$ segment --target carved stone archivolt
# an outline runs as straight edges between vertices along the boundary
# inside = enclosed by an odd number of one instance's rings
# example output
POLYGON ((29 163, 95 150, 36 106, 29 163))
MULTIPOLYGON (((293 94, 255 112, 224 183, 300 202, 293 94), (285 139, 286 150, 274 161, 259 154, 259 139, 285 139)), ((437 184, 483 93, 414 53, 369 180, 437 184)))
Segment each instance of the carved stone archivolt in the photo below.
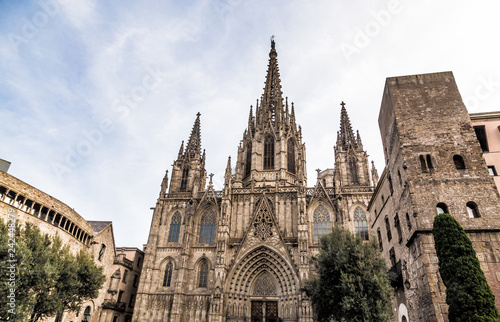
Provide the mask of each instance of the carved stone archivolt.
POLYGON ((277 295, 292 295, 296 293, 297 289, 297 278, 291 264, 280 255, 273 250, 264 246, 256 248, 244 257, 233 269, 232 278, 227 279, 229 283, 228 288, 229 293, 245 295, 251 294, 251 286, 255 292, 255 286, 261 274, 265 274, 274 281, 275 289, 274 293, 277 295))

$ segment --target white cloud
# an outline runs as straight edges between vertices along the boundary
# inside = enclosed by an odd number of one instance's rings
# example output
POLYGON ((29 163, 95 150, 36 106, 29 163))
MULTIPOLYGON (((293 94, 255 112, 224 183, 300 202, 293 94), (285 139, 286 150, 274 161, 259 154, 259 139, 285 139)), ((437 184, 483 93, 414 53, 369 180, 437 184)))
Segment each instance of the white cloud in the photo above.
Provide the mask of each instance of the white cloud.
POLYGON ((270 35, 275 34, 284 95, 294 102, 298 121, 302 126, 307 149, 309 184, 313 184, 316 176, 314 169, 333 167, 333 148, 339 123, 340 101, 346 101, 353 128, 360 130, 365 148, 381 172, 384 163, 378 129, 378 114, 385 78, 391 76, 453 70, 464 99, 468 97, 475 111, 496 110, 500 99, 499 45, 495 42, 500 25, 495 15, 500 7, 494 0, 471 4, 467 2, 399 1, 401 10, 369 37, 369 43, 347 59, 341 50, 341 43, 353 42, 357 32, 378 21, 376 17, 383 10, 388 10, 390 1, 316 2, 292 1, 280 2, 221 0, 186 2, 170 1, 157 3, 77 1, 61 2, 61 11, 16 50, 10 45, 6 35, 13 32, 22 35, 23 17, 29 21, 40 8, 38 3, 10 5, 0 12, 0 61, 1 134, 4 139, 0 149, 0 157, 13 162, 10 173, 67 203, 87 219, 114 220, 116 243, 121 246, 141 246, 147 239, 151 215, 149 207, 154 206, 165 170, 170 170, 182 140, 188 140, 197 111, 202 112, 202 145, 207 151, 207 171, 215 173, 214 180, 223 175, 228 155, 235 162, 237 147, 247 123, 249 108, 261 96, 267 67, 270 35), (91 146, 91 151, 59 179, 52 167, 55 162, 61 163, 108 120, 114 126, 91 146), (144 77, 151 74, 151 68, 161 69, 161 80, 130 108, 126 114, 115 106, 143 85, 144 77), (486 81, 492 80, 491 93, 474 103, 475 90, 486 81))

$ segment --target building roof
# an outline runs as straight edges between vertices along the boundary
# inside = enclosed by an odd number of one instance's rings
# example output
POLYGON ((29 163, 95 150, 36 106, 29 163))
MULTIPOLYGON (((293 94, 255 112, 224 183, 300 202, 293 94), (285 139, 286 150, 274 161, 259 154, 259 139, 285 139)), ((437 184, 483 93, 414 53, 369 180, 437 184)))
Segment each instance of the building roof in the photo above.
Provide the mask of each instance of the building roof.
POLYGON ((97 233, 101 231, 109 225, 113 223, 110 221, 88 221, 88 222, 94 229, 94 233, 97 233))

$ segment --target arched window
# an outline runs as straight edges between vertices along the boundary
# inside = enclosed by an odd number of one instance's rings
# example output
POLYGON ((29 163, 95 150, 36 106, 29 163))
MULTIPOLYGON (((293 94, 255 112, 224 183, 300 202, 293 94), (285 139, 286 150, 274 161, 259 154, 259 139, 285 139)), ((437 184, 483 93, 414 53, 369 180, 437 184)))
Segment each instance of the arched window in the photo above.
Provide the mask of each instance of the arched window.
POLYGON ((87 306, 83 314, 82 322, 86 322, 90 321, 91 311, 91 310, 90 306, 87 306))
POLYGON ((323 205, 319 205, 315 210, 313 215, 314 229, 314 241, 317 242, 322 235, 331 232, 330 218, 329 214, 327 210, 323 205))
POLYGON ((181 183, 180 191, 185 192, 187 188, 187 184, 189 172, 189 168, 186 166, 183 170, 182 176, 181 183))
POLYGON ((103 256, 105 252, 106 246, 105 244, 101 244, 101 247, 99 252, 98 259, 100 261, 102 261, 103 256))
POLYGON ((208 265, 206 261, 203 261, 200 267, 199 276, 199 282, 198 287, 202 288, 206 288, 207 287, 208 275, 208 265))
POLYGON ((480 216, 477 205, 473 202, 469 202, 465 205, 467 206, 467 211, 470 219, 471 218, 479 218, 480 216))
POLYGON ((273 169, 274 169, 274 146, 275 144, 274 139, 272 135, 267 135, 264 144, 264 170, 273 169))
POLYGON ((245 172, 245 177, 250 175, 251 170, 251 166, 252 148, 252 142, 249 142, 247 145, 246 161, 245 172))
POLYGON ((445 213, 449 213, 448 210, 447 205, 443 203, 438 203, 436 207, 437 214, 445 213))
POLYGON ((178 242, 181 222, 181 216, 179 212, 176 212, 173 216, 171 220, 168 242, 178 242))
POLYGON ((166 287, 170 287, 171 285, 171 281, 173 270, 173 266, 172 262, 170 262, 166 265, 165 272, 163 282, 163 286, 166 287))
POLYGON ((208 209, 202 216, 200 224, 200 228, 199 243, 213 243, 214 241, 215 233, 216 217, 214 212, 212 209, 208 209))
POLYGON ((368 240, 368 231, 366 213, 361 207, 357 206, 354 212, 354 216, 355 232, 360 235, 362 240, 368 240))
POLYGON ((358 184, 358 171, 357 169, 356 158, 353 156, 349 158, 349 167, 351 175, 352 183, 353 184, 358 184))
POLYGON ((461 170, 465 169, 465 165, 463 157, 459 155, 455 155, 454 154, 453 159, 456 169, 461 170))
POLYGON ((288 171, 294 174, 296 173, 295 160, 295 145, 292 139, 289 139, 287 145, 287 159, 288 171))

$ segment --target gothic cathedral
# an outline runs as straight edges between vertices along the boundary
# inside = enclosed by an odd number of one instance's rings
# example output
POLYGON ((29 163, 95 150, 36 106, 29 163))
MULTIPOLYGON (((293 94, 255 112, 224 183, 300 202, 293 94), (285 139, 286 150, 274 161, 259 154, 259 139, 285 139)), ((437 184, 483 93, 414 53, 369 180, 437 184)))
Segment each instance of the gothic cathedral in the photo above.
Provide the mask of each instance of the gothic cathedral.
POLYGON ((318 238, 336 225, 350 230, 368 239, 368 227, 371 223, 367 207, 378 179, 374 167, 370 178, 369 163, 358 132, 353 132, 345 106, 342 101, 340 127, 334 149, 335 155, 334 169, 318 170, 315 187, 307 187, 305 145, 302 141, 302 130, 295 117, 294 104, 283 98, 274 40, 272 40, 264 92, 254 109, 250 107, 248 125, 238 149, 234 170, 230 158, 227 163, 223 191, 215 191, 211 176, 207 186, 206 156, 201 147, 200 114, 198 113, 187 144, 182 143, 171 173, 170 186, 167 172, 163 180, 159 197, 155 206, 137 298, 133 321, 313 321, 313 314, 310 302, 300 289, 314 268, 309 259, 319 250, 318 238))

